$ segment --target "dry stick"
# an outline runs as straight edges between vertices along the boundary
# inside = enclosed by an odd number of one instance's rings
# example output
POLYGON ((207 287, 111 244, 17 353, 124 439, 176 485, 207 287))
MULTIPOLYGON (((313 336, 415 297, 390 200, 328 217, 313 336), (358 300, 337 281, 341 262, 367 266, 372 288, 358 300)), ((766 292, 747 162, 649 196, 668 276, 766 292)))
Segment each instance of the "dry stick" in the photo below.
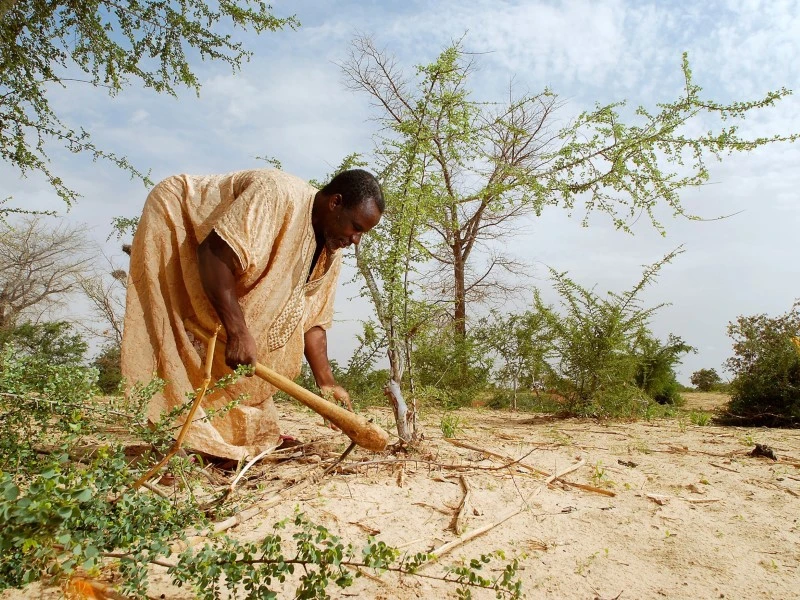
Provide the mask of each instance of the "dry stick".
POLYGON ((565 469, 564 471, 558 472, 551 475, 545 480, 545 485, 549 485, 563 476, 567 474, 575 471, 586 464, 584 460, 579 460, 578 462, 565 469))
POLYGON ((713 462, 709 462, 709 464, 717 468, 727 471, 735 473, 739 473, 739 471, 713 462))
POLYGON ((167 494, 166 494, 155 486, 147 482, 143 482, 142 485, 147 489, 162 497, 163 498, 168 498, 167 494))
POLYGON ((199 393, 194 400, 191 408, 185 419, 184 424, 174 444, 164 457, 156 465, 150 469, 135 482, 132 486, 133 489, 137 489, 156 474, 180 449, 192 420, 204 397, 211 380, 211 370, 217 336, 222 325, 217 325, 216 329, 209 340, 206 353, 205 370, 205 377, 199 393))
POLYGON ((456 539, 443 545, 429 553, 432 559, 437 559, 461 545, 481 535, 502 524, 525 510, 525 508, 520 508, 509 514, 499 520, 462 535, 456 539))
POLYGON ((464 494, 454 519, 452 527, 457 536, 463 531, 464 527, 463 519, 466 513, 471 494, 471 489, 467 479, 462 475, 460 475, 460 481, 464 494))
POLYGON ((229 487, 229 493, 232 493, 236 485, 241 479, 248 470, 260 460, 275 450, 275 446, 270 448, 268 448, 260 453, 255 457, 248 462, 237 475, 231 483, 229 487))
POLYGON ((328 474, 344 460, 352 451, 355 447, 357 445, 355 441, 351 441, 350 445, 348 447, 337 459, 333 464, 326 468, 322 475, 324 476, 328 474))
MULTIPOLYGON (((456 446, 480 452, 485 454, 505 461, 509 461, 506 466, 512 466, 516 464, 537 474, 550 476, 550 473, 518 460, 474 446, 458 440, 448 439, 446 440, 456 446)), ((610 497, 615 497, 617 493, 608 490, 589 485, 562 480, 561 482, 568 486, 610 497)))
POLYGON ((475 451, 506 461, 512 461, 505 466, 513 466, 515 463, 522 467, 540 475, 549 475, 549 472, 541 470, 533 466, 513 459, 507 456, 492 452, 485 449, 474 446, 461 441, 449 438, 444 438, 450 443, 456 446, 475 451))
MULTIPOLYGON (((462 535, 458 538, 441 546, 437 549, 429 553, 433 559, 437 559, 461 545, 495 528, 524 511, 527 507, 523 507, 514 511, 497 521, 484 526, 466 534, 462 535)), ((577 463, 569 467, 564 470, 551 475, 549 479, 542 487, 566 474, 570 473, 586 463, 582 460, 577 463)), ((537 494, 541 489, 541 487, 535 491, 533 495, 537 494)))

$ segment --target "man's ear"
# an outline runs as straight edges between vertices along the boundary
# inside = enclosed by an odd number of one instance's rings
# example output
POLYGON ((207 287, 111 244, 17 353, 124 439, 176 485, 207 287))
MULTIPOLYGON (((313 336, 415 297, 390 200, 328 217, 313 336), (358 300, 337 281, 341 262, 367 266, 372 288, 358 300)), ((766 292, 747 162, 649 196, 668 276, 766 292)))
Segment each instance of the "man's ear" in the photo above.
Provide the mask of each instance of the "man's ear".
POLYGON ((336 193, 329 196, 329 209, 333 211, 334 210, 340 208, 343 204, 343 199, 342 194, 336 193))

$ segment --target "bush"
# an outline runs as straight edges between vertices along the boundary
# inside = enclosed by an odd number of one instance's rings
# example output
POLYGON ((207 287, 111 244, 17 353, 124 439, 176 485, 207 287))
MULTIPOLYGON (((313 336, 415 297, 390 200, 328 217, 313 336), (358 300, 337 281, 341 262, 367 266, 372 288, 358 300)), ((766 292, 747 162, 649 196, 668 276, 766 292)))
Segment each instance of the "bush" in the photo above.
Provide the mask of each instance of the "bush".
POLYGON ((712 369, 702 369, 693 373, 690 378, 690 382, 694 385, 697 390, 703 392, 709 392, 714 390, 720 385, 722 381, 715 369, 711 368, 712 369))
POLYGON ((489 379, 491 371, 491 360, 482 352, 480 347, 470 335, 464 340, 459 340, 457 334, 450 328, 427 331, 418 336, 413 355, 414 373, 418 395, 422 400, 444 409, 450 409, 469 405, 489 387, 489 379))
POLYGON ((80 365, 89 346, 79 334, 74 332, 70 323, 63 321, 55 322, 27 323, 0 331, 0 346, 4 346, 9 343, 13 343, 19 354, 56 365, 80 365))
POLYGON ((766 315, 742 316, 728 326, 728 333, 733 340, 734 356, 726 360, 726 368, 734 374, 731 384, 731 399, 728 409, 731 414, 745 418, 754 423, 771 425, 800 423, 800 351, 793 341, 800 333, 800 301, 785 314, 777 317, 770 317, 766 315))
POLYGON ((635 380, 638 387, 644 391, 647 395, 660 404, 680 405, 681 401, 680 392, 680 385, 677 381, 674 369, 679 362, 682 355, 696 350, 674 334, 669 336, 667 343, 662 344, 649 333, 646 329, 642 329, 636 342, 635 349, 639 357, 635 380))
POLYGON ((114 342, 105 346, 92 362, 92 365, 98 372, 97 386, 104 394, 111 395, 120 393, 120 386, 122 379, 120 362, 121 358, 120 346, 114 342))
POLYGON ((552 282, 561 299, 561 312, 545 304, 537 291, 534 297, 536 311, 545 317, 553 344, 553 355, 549 358, 555 369, 553 387, 557 393, 565 398, 565 409, 579 416, 610 417, 637 417, 645 414, 652 399, 668 402, 677 400, 677 384, 673 370, 681 354, 693 350, 679 338, 671 336, 665 345, 654 339, 648 328, 650 318, 663 304, 648 308, 643 307, 637 297, 647 285, 653 282, 662 266, 670 261, 680 251, 674 251, 645 270, 640 281, 629 290, 622 293, 609 292, 603 297, 592 288, 585 288, 562 273, 550 269, 552 282))

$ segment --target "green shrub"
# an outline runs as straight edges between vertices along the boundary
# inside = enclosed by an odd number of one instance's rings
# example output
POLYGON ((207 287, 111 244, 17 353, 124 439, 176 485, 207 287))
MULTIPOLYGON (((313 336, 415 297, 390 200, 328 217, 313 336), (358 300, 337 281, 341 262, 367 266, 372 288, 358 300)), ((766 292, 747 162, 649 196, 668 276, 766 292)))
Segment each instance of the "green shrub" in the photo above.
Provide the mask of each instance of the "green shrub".
POLYGON ((97 386, 105 395, 120 394, 120 386, 122 379, 120 358, 120 347, 116 343, 112 343, 105 346, 95 358, 91 364, 98 372, 97 386))
POLYGON ((728 334, 733 340, 734 356, 726 360, 726 366, 734 375, 730 388, 732 398, 727 409, 731 414, 764 424, 800 424, 800 353, 792 340, 800 334, 800 303, 796 303, 787 313, 776 317, 770 317, 766 315, 742 316, 728 326, 728 334))
POLYGON ((47 362, 56 365, 80 365, 89 346, 80 334, 74 332, 70 323, 61 321, 39 323, 27 323, 0 331, 0 347, 12 342, 19 354, 47 362))
POLYGON ((470 405, 488 389, 492 363, 482 350, 482 346, 469 336, 464 340, 460 340, 451 327, 427 331, 418 335, 413 354, 414 372, 420 398, 427 402, 444 409, 451 409, 470 405))
POLYGON ((561 299, 561 311, 545 304, 537 290, 534 298, 536 311, 545 318, 553 345, 553 354, 549 359, 556 372, 552 378, 555 391, 565 399, 565 408, 576 415, 599 417, 638 417, 644 415, 652 397, 667 402, 677 400, 677 384, 673 370, 681 354, 692 349, 679 338, 671 336, 665 345, 654 339, 648 328, 650 318, 663 304, 648 308, 642 307, 638 297, 642 290, 655 279, 661 267, 678 254, 678 249, 645 270, 640 281, 629 290, 622 293, 609 292, 603 297, 592 288, 583 287, 563 273, 550 269, 553 284, 561 299))

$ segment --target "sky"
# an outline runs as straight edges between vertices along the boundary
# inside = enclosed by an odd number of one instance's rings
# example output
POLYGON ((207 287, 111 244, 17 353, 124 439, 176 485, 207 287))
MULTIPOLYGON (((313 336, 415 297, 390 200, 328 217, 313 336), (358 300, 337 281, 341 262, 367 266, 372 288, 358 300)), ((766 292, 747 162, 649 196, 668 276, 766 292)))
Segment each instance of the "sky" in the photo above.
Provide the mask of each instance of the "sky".
MULTIPOLYGON (((52 90, 51 101, 67 123, 86 126, 100 147, 126 156, 155 181, 176 173, 209 174, 265 166, 258 157, 277 157, 286 171, 304 178, 321 178, 351 152, 371 153, 378 128, 368 98, 346 89, 340 69, 355 35, 368 34, 406 69, 430 62, 451 40, 463 37, 465 50, 475 53, 477 71, 472 83, 473 99, 502 100, 509 88, 534 93, 549 87, 565 103, 556 116, 565 123, 593 105, 625 100, 633 107, 674 100, 681 91, 681 55, 687 51, 694 77, 708 98, 721 102, 756 99, 768 91, 785 87, 800 92, 800 1, 650 2, 615 0, 547 2, 490 0, 378 2, 273 1, 273 12, 279 16, 297 15, 299 30, 243 36, 254 55, 237 74, 215 63, 193 62, 202 85, 199 97, 187 89, 176 98, 156 94, 134 85, 113 99, 87 85, 52 90)), ((662 236, 641 219, 631 235, 615 230, 607 217, 597 214, 582 228, 580 212, 570 217, 559 208, 522 222, 511 247, 515 257, 533 266, 531 285, 540 288, 546 301, 558 303, 547 281, 548 265, 600 293, 630 289, 640 278, 642 269, 681 244, 686 251, 663 269, 657 281, 643 296, 646 306, 669 303, 652 317, 651 330, 662 339, 673 332, 698 349, 678 369, 679 380, 687 384, 692 371, 713 367, 726 379, 723 363, 732 353, 725 327, 739 315, 786 313, 800 294, 800 143, 774 145, 711 164, 710 184, 681 193, 687 211, 710 219, 733 214, 731 218, 698 222, 659 213, 668 234, 662 236)), ((0 199, 12 195, 17 206, 60 210, 70 222, 87 224, 104 251, 125 266, 117 239, 108 240, 112 217, 138 215, 148 190, 113 166, 52 148, 52 169, 84 197, 67 212, 42 177, 23 178, 7 167, 0 167, 0 199)), ((354 349, 360 319, 370 311, 345 273, 337 298, 337 321, 329 336, 330 355, 343 363, 354 349)), ((800 96, 793 96, 743 122, 741 132, 755 135, 800 132, 800 96)), ((530 304, 531 292, 515 301, 518 309, 530 304)))

